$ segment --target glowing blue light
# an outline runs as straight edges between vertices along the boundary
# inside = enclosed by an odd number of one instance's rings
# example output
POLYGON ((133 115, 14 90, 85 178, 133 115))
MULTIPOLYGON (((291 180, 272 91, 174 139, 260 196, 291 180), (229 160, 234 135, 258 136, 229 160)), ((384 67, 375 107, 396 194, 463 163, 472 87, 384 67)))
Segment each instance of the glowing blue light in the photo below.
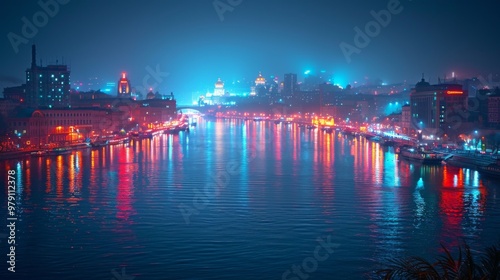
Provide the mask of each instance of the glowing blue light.
POLYGON ((303 73, 306 75, 310 74, 311 71, 309 70, 307 70, 303 73))

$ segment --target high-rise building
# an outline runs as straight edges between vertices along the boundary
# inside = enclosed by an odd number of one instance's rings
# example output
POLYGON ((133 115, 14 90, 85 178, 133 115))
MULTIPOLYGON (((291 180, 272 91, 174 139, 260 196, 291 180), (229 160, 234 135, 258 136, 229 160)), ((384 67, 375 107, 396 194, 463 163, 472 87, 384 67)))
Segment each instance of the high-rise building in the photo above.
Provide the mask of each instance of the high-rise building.
POLYGON ((32 44, 32 60, 31 67, 26 70, 26 105, 33 107, 43 106, 54 107, 65 107, 69 106, 70 80, 70 72, 67 65, 48 65, 45 67, 36 65, 36 46, 32 44))
POLYGON ((500 129, 500 92, 497 87, 497 89, 492 94, 488 96, 488 114, 487 125, 492 128, 500 129))
POLYGON ((284 85, 283 90, 285 95, 293 95, 297 90, 297 74, 287 73, 289 74, 285 74, 284 79, 284 85))
POLYGON ((127 79, 125 71, 124 73, 123 71, 121 79, 118 82, 118 97, 125 98, 130 98, 131 96, 131 90, 130 81, 127 79))
POLYGON ((468 95, 459 84, 445 84, 431 85, 423 78, 412 90, 410 94, 411 117, 412 127, 415 130, 420 130, 425 131, 429 134, 437 133, 438 131, 447 132, 454 130, 457 122, 466 122, 465 115, 466 117, 467 101, 468 95))

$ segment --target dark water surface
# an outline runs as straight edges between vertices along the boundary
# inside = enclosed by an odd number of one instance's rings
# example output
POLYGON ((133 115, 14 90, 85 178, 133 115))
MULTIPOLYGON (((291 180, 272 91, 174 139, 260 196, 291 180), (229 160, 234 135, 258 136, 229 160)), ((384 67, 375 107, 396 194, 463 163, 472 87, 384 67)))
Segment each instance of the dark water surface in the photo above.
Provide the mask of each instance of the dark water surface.
MULTIPOLYGON (((190 133, 159 136, 151 140, 97 149, 88 149, 67 155, 0 162, 2 174, 0 218, 7 224, 7 169, 17 171, 16 208, 16 274, 7 271, 7 239, 1 235, 1 279, 190 279, 282 279, 283 273, 288 279, 364 279, 386 258, 413 255, 431 257, 440 252, 440 243, 453 246, 466 239, 474 250, 495 244, 500 238, 500 183, 471 170, 445 166, 431 167, 400 161, 391 148, 385 148, 364 139, 345 136, 338 132, 331 134, 272 123, 220 120, 200 122, 190 133)), ((5 224, 0 234, 8 234, 5 224)))

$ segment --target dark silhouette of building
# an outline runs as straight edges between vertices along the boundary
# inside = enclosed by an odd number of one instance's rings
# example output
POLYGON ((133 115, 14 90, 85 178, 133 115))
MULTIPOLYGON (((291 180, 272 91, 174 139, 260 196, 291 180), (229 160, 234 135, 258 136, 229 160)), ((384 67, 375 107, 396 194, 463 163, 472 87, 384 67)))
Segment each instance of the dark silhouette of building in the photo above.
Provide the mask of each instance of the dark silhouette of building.
POLYGON ((26 85, 24 84, 20 86, 8 87, 4 87, 3 94, 5 99, 14 101, 21 104, 25 102, 26 94, 26 85))
POLYGON ((289 73, 284 75, 284 80, 283 91, 285 95, 290 96, 294 94, 294 93, 298 91, 297 80, 297 75, 292 73, 289 73))

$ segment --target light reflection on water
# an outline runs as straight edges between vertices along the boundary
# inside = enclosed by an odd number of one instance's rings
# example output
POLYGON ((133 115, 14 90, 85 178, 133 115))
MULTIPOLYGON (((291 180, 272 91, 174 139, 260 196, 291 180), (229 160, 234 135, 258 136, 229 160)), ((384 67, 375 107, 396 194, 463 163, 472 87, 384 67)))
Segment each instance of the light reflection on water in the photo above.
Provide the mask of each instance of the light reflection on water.
MULTIPOLYGON (((400 160, 391 148, 385 148, 363 138, 302 128, 297 126, 262 122, 217 120, 209 122, 200 121, 189 133, 162 136, 110 147, 75 151, 69 155, 0 162, 0 170, 15 169, 18 175, 17 204, 22 220, 19 224, 19 275, 37 275, 37 279, 60 279, 111 278, 110 270, 127 266, 127 272, 143 279, 278 279, 283 272, 312 254, 317 237, 331 235, 340 246, 312 275, 310 279, 339 278, 362 278, 383 259, 406 255, 434 256, 440 249, 440 243, 453 246, 466 239, 478 250, 499 240, 500 224, 496 221, 500 211, 499 182, 483 177, 475 171, 447 166, 421 166, 400 160), (200 206, 186 224, 178 205, 193 206, 200 206), (208 184, 217 187, 210 196, 199 199, 208 184), (228 173, 228 166, 237 166, 236 172, 228 173)), ((7 192, 5 187, 0 198, 5 201, 7 192)))

